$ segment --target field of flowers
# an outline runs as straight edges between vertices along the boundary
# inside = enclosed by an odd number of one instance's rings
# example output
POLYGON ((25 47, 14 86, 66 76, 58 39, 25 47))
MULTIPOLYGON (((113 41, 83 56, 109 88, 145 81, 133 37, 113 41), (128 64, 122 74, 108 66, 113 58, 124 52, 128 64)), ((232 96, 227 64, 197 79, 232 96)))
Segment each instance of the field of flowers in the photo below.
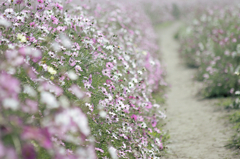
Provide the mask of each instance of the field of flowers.
POLYGON ((240 9, 238 5, 230 5, 222 6, 209 7, 208 9, 203 9, 194 15, 194 19, 183 28, 178 35, 181 45, 180 51, 181 55, 186 61, 187 65, 190 67, 197 68, 196 79, 204 83, 201 93, 204 97, 229 97, 224 99, 224 104, 228 110, 234 112, 230 116, 230 120, 235 126, 236 132, 231 141, 227 146, 238 148, 240 147, 240 110, 239 112, 240 104, 240 98, 238 98, 240 86, 240 80, 239 76, 240 68, 240 21, 239 17, 240 13, 240 9))
POLYGON ((203 11, 203 13, 197 15, 190 26, 186 29, 182 36, 181 40, 182 46, 180 51, 182 55, 186 60, 187 64, 192 67, 197 67, 198 71, 196 77, 199 80, 204 82, 205 86, 203 89, 204 96, 209 97, 224 96, 228 96, 234 94, 239 88, 239 84, 238 77, 233 73, 238 74, 239 71, 240 37, 239 38, 240 29, 238 26, 240 22, 239 15, 239 7, 228 6, 230 7, 217 7, 203 11))
POLYGON ((162 128, 164 121, 165 115, 160 106, 152 96, 153 92, 160 92, 167 85, 164 80, 164 70, 158 59, 159 50, 151 23, 143 12, 129 9, 127 5, 122 5, 115 3, 88 3, 83 1, 78 6, 69 0, 63 3, 50 0, 10 0, 2 3, 0 7, 0 94, 0 158, 7 159, 15 159, 20 158, 29 159, 42 158, 70 159, 81 158, 85 159, 102 158, 140 158, 159 157, 164 154, 164 150, 168 135, 162 128))

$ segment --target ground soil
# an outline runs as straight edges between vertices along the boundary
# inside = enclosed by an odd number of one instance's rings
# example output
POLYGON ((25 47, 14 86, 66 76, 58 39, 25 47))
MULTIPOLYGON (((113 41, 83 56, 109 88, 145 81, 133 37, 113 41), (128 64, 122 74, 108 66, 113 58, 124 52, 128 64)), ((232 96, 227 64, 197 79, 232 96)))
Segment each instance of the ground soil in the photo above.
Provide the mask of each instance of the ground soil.
POLYGON ((158 30, 160 41, 160 45, 162 52, 162 61, 165 63, 167 72, 167 81, 171 86, 168 93, 168 98, 166 103, 167 109, 167 125, 165 129, 169 130, 171 137, 171 142, 168 147, 170 155, 166 159, 234 159, 239 157, 233 156, 234 152, 224 147, 228 141, 232 134, 231 125, 229 125, 228 120, 223 118, 226 116, 226 112, 221 110, 214 104, 217 100, 204 99, 199 95, 197 93, 202 84, 195 82, 192 78, 196 70, 188 68, 180 57, 178 51, 179 47, 179 43, 174 39, 174 35, 177 31, 181 24, 182 23, 177 22, 159 29, 158 30))

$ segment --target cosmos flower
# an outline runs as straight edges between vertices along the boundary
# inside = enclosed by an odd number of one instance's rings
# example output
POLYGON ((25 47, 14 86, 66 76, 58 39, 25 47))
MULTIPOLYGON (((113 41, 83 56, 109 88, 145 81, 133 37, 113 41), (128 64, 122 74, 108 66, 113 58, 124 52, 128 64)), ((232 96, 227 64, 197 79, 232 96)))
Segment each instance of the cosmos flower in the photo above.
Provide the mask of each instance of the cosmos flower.
POLYGON ((2 25, 6 27, 0 30, 3 56, 0 60, 0 95, 1 113, 6 113, 6 118, 2 119, 4 123, 14 123, 10 126, 6 124, 1 125, 1 129, 15 132, 21 147, 15 152, 15 145, 6 145, 0 140, 0 158, 36 158, 41 149, 45 149, 43 155, 49 155, 53 158, 97 158, 101 155, 106 158, 108 153, 114 158, 129 158, 129 154, 136 158, 152 157, 159 153, 158 148, 162 141, 155 143, 152 134, 145 135, 150 130, 160 136, 160 132, 152 128, 164 117, 163 113, 158 112, 159 107, 155 107, 154 101, 151 96, 151 92, 156 91, 164 82, 163 76, 164 72, 160 62, 153 56, 158 50, 156 41, 148 35, 155 35, 152 26, 141 10, 136 15, 124 5, 121 7, 114 4, 106 3, 96 6, 94 15, 90 12, 94 9, 87 5, 72 6, 65 10, 62 3, 45 0, 37 0, 36 5, 29 2, 21 3, 20 8, 10 6, 4 10, 2 25), (103 134, 107 144, 100 144, 103 134), (135 148, 147 150, 142 154, 135 148), (152 149, 148 148, 147 144, 153 144, 152 149), (71 149, 71 143, 77 148, 71 149), (10 28, 12 22, 14 27, 10 28), (147 51, 146 55, 141 53, 147 51), (147 65, 147 69, 142 69, 147 65), (149 117, 155 113, 154 117, 149 117), (114 147, 110 144, 114 142, 114 147), (8 156, 11 152, 12 156, 8 156))
POLYGON ((47 66, 47 70, 50 74, 54 75, 58 72, 55 70, 54 69, 54 68, 50 66, 47 66))
POLYGON ((21 41, 19 42, 27 42, 26 38, 23 34, 19 34, 18 32, 17 37, 17 39, 21 41))

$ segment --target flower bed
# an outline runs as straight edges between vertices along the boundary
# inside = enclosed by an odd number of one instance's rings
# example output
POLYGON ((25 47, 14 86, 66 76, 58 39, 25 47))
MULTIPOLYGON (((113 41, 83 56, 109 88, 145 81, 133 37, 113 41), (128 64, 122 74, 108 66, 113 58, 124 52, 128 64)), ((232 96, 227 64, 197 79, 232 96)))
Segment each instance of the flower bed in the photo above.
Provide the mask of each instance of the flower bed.
POLYGON ((0 74, 0 158, 54 158, 58 159, 77 158, 145 158, 162 156, 164 148, 166 135, 161 126, 165 117, 164 113, 160 109, 160 105, 154 102, 152 93, 166 86, 163 76, 164 72, 158 57, 158 49, 152 27, 147 17, 138 10, 138 14, 124 5, 104 4, 87 4, 76 5, 67 1, 63 4, 58 2, 41 0, 35 1, 14 0, 14 1, 2 3, 0 17, 1 34, 0 74))
POLYGON ((196 74, 197 79, 204 82, 205 86, 203 89, 204 96, 210 97, 223 96, 228 96, 232 94, 239 89, 239 85, 238 78, 233 72, 238 72, 239 67, 239 41, 240 43, 239 34, 239 29, 238 25, 240 22, 238 15, 239 15, 239 9, 236 7, 215 7, 204 11, 196 16, 192 23, 186 30, 184 34, 181 39, 181 53, 184 58, 189 66, 198 68, 197 75, 196 74))
POLYGON ((185 59, 188 66, 197 68, 196 79, 203 82, 204 86, 203 87, 202 92, 205 97, 232 97, 230 98, 220 98, 221 106, 224 106, 233 113, 229 116, 230 122, 234 124, 235 133, 232 138, 226 146, 230 148, 235 148, 239 149, 240 145, 240 136, 239 132, 240 128, 240 114, 239 110, 240 106, 239 91, 240 82, 239 78, 240 64, 240 30, 239 25, 240 23, 239 14, 240 16, 239 7, 231 5, 227 5, 225 6, 217 6, 202 10, 195 15, 195 18, 187 28, 182 30, 179 37, 181 44, 180 52, 183 58, 185 59))

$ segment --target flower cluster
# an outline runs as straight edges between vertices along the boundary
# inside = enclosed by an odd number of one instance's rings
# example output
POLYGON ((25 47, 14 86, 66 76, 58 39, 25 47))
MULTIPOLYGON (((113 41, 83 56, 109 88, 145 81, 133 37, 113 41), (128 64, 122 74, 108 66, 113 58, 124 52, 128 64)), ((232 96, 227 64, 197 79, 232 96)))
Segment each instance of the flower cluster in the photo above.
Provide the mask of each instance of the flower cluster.
POLYGON ((63 3, 50 0, 14 0, 1 3, 0 24, 0 107, 0 158, 26 158, 30 159, 39 158, 73 159, 78 158, 88 159, 97 158, 145 158, 161 156, 164 149, 166 134, 161 128, 165 115, 152 97, 152 93, 165 85, 163 68, 158 59, 158 49, 152 26, 148 18, 141 12, 135 12, 127 6, 108 3, 99 4, 95 3, 91 4, 83 3, 78 6, 67 1, 63 3))
POLYGON ((216 8, 205 9, 201 14, 197 14, 191 25, 187 28, 185 32, 181 38, 181 54, 185 57, 187 62, 189 66, 198 68, 197 75, 196 74, 197 79, 204 82, 205 86, 203 89, 204 95, 208 97, 219 96, 228 96, 235 93, 239 88, 239 79, 234 73, 239 71, 240 39, 239 35, 240 33, 240 28, 237 26, 240 24, 239 15, 239 8, 235 6, 215 7, 216 8))

